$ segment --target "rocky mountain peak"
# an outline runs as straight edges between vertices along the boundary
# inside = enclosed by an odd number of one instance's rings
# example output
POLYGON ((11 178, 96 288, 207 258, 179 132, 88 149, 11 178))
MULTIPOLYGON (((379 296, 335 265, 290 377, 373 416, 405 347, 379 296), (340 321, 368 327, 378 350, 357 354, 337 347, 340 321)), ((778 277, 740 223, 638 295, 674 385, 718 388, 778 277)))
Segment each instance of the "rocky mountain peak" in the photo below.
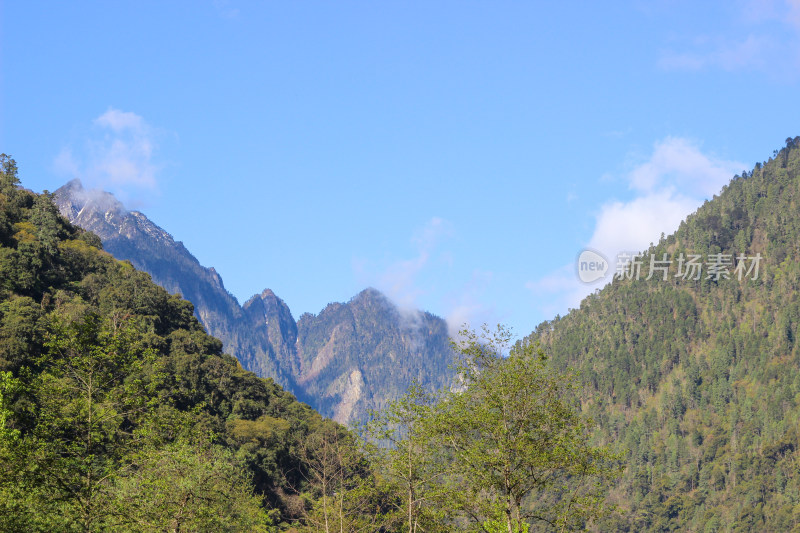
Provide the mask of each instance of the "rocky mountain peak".
POLYGON ((85 190, 79 180, 73 180, 56 191, 56 200, 63 214, 72 222, 98 234, 106 250, 118 259, 131 261, 135 267, 151 274, 153 280, 171 293, 178 293, 194 304, 196 314, 209 333, 221 340, 226 351, 239 359, 243 367, 263 377, 272 378, 323 414, 342 422, 365 419, 369 411, 404 393, 413 380, 432 387, 439 387, 449 380, 448 366, 451 357, 445 321, 426 313, 416 313, 415 328, 408 328, 409 321, 384 294, 373 288, 367 288, 345 303, 332 302, 317 315, 306 313, 296 322, 287 304, 269 288, 247 300, 242 306, 224 288, 220 275, 212 268, 203 267, 181 243, 138 211, 129 211, 108 192, 85 190))
POLYGON ((125 207, 110 193, 96 189, 92 190, 85 189, 80 179, 76 178, 55 191, 56 201, 58 206, 65 217, 80 224, 81 219, 85 220, 99 214, 110 215, 102 218, 111 218, 111 215, 117 215, 127 213, 125 207))

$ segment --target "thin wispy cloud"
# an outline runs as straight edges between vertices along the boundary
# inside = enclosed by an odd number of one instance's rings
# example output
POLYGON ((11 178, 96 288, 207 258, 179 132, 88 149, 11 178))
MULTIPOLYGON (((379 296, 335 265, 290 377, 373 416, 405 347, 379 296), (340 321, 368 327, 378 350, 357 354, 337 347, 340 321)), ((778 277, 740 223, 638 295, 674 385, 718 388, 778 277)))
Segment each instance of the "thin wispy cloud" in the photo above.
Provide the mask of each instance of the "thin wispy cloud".
POLYGON ((800 30, 800 0, 749 0, 740 4, 741 8, 739 17, 742 22, 749 23, 761 23, 773 21, 780 21, 797 29, 800 30))
POLYGON ((683 37, 663 51, 658 61, 659 66, 666 70, 683 70, 696 71, 710 69, 718 69, 730 72, 744 70, 754 70, 766 72, 775 77, 784 76, 797 77, 796 67, 800 66, 800 0, 752 0, 739 4, 728 4, 737 10, 721 31, 713 34, 696 35, 683 37), (791 67, 776 71, 774 67, 776 58, 780 58, 782 64, 791 67))
POLYGON ((430 267, 432 257, 447 255, 439 246, 452 235, 453 229, 451 224, 446 220, 439 217, 433 217, 421 228, 413 234, 410 240, 415 250, 415 254, 411 257, 394 261, 382 268, 378 268, 364 260, 354 260, 354 267, 356 275, 362 284, 372 285, 388 296, 400 307, 406 309, 416 309, 419 298, 427 292, 420 280, 423 270, 430 267))
POLYGON ((126 131, 134 131, 142 134, 147 128, 147 127, 142 117, 132 112, 125 112, 111 108, 93 121, 95 124, 110 129, 116 133, 120 133, 126 131))
POLYGON ((569 263, 539 279, 525 283, 525 288, 530 291, 538 303, 540 312, 545 316, 551 317, 563 313, 568 309, 577 308, 580 302, 590 291, 589 286, 579 283, 577 279, 574 264, 569 263))
POLYGON ((455 338, 465 325, 474 329, 483 323, 492 324, 496 318, 496 310, 491 306, 486 304, 486 293, 493 279, 494 275, 491 271, 474 270, 469 280, 468 280, 445 298, 446 318, 450 336, 455 338))
POLYGON ((236 7, 232 7, 231 2, 227 0, 214 0, 213 4, 219 15, 223 17, 223 18, 232 19, 238 18, 240 14, 240 10, 236 7))
POLYGON ((547 298, 548 302, 543 310, 549 315, 577 307, 583 298, 609 281, 615 271, 618 253, 643 251, 658 241, 662 233, 666 235, 673 233, 682 221, 707 199, 720 190, 738 172, 747 167, 741 162, 727 160, 703 152, 699 144, 685 138, 669 137, 654 144, 651 154, 631 167, 623 176, 636 196, 627 200, 611 200, 601 205, 596 215, 594 229, 585 247, 601 252, 611 263, 608 275, 595 283, 587 284, 579 282, 574 261, 539 279, 528 282, 525 287, 538 298, 547 298))
POLYGON ((769 60, 785 46, 778 38, 766 35, 751 34, 740 38, 717 37, 713 39, 703 39, 704 43, 693 46, 688 50, 681 51, 669 50, 664 52, 659 60, 659 66, 666 70, 700 70, 708 68, 719 68, 726 71, 733 71, 745 69, 765 69, 769 64, 769 60))
POLYGON ((486 304, 486 295, 493 278, 493 272, 474 269, 468 279, 460 280, 452 278, 453 264, 456 260, 448 246, 456 233, 452 224, 444 218, 432 217, 425 225, 414 232, 409 241, 415 252, 409 257, 395 260, 383 265, 362 259, 353 260, 354 272, 359 284, 373 286, 389 297, 407 318, 413 318, 420 308, 442 315, 446 319, 451 335, 455 335, 465 323, 473 325, 492 321, 496 314, 493 308, 486 304), (435 300, 431 301, 432 295, 438 295, 435 300))
POLYGON ((88 129, 75 141, 63 147, 54 160, 54 167, 57 173, 67 178, 79 178, 87 187, 107 189, 124 197, 135 196, 142 191, 154 191, 158 188, 157 176, 161 167, 156 162, 154 157, 157 147, 155 130, 139 114, 109 108, 106 112, 95 118, 88 129))
POLYGON ((643 192, 657 191, 666 187, 675 187, 683 194, 693 198, 713 196, 726 184, 737 171, 741 171, 743 167, 742 163, 725 160, 702 152, 697 143, 687 139, 676 137, 669 137, 654 144, 652 153, 647 160, 636 165, 627 175, 627 180, 631 188, 643 192))

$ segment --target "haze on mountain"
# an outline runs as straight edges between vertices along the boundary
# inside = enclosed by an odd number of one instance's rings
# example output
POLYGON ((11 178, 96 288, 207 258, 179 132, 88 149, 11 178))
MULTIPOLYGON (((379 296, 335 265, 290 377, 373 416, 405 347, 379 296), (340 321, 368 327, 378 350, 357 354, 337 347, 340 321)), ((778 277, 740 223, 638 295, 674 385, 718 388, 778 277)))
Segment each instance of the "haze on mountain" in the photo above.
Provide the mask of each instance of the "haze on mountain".
POLYGON ((154 281, 172 294, 179 294, 194 304, 196 316, 211 335, 220 339, 226 352, 236 355, 244 368, 262 377, 270 377, 321 413, 341 422, 365 421, 370 410, 379 409, 402 394, 415 380, 427 388, 440 388, 449 382, 452 356, 446 321, 427 312, 400 310, 385 296, 375 289, 366 289, 345 303, 331 303, 317 315, 305 313, 296 321, 286 303, 268 288, 241 304, 226 290, 222 279, 214 269, 202 266, 183 244, 138 211, 130 211, 110 193, 86 189, 77 178, 55 191, 56 202, 62 214, 71 222, 100 236, 104 249, 118 259, 130 261, 136 268, 149 273, 154 281))

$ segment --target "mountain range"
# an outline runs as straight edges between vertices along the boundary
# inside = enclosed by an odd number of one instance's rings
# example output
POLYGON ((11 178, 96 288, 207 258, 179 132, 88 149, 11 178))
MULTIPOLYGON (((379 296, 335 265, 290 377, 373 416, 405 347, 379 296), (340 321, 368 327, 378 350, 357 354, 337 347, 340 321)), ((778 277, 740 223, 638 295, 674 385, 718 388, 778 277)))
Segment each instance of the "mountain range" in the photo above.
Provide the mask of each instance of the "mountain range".
POLYGON ((253 296, 242 305, 225 288, 222 278, 214 269, 202 266, 183 244, 140 212, 128 210, 111 193, 85 189, 79 180, 74 180, 55 191, 55 200, 63 216, 73 223, 100 236, 104 249, 118 259, 130 261, 136 268, 150 274, 154 282, 173 294, 179 294, 194 304, 195 314, 209 334, 220 339, 226 352, 236 356, 244 368, 262 377, 270 377, 322 414, 342 423, 366 420, 370 410, 378 409, 404 392, 413 381, 434 389, 447 385, 450 378, 448 367, 452 358, 446 321, 427 312, 401 310, 376 289, 366 289, 345 303, 331 303, 316 315, 307 313, 295 320, 288 305, 269 288, 253 296))
MULTIPOLYGON (((581 411, 595 421, 594 441, 615 451, 626 468, 620 481, 607 490, 607 501, 623 512, 609 514, 597 527, 603 531, 800 531, 800 262, 800 136, 748 171, 740 174, 687 218, 675 233, 662 238, 630 263, 628 271, 582 301, 580 307, 543 323, 521 342, 539 344, 556 369, 575 372, 579 383, 581 411), (689 260, 700 266, 690 272, 689 260)), ((213 270, 202 268, 183 246, 139 213, 126 211, 108 194, 87 193, 74 181, 58 191, 60 209, 69 219, 97 233, 109 252, 150 272, 156 282, 191 299, 201 320, 247 368, 269 375, 328 416, 343 420, 361 420, 368 409, 382 406, 416 378, 431 387, 447 385, 447 329, 444 321, 425 313, 403 314, 376 290, 366 290, 346 303, 332 303, 317 315, 304 315, 295 322, 286 304, 268 290, 239 306, 213 270)))

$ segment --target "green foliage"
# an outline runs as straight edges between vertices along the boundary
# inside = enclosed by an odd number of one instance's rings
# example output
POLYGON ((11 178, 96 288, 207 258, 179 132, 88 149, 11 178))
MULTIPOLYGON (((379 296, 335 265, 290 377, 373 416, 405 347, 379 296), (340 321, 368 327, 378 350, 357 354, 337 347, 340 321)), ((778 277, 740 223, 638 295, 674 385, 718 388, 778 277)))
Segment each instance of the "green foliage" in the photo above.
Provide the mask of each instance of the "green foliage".
POLYGON ((800 447, 797 428, 800 417, 800 379, 796 378, 800 355, 797 338, 800 315, 800 218, 796 199, 800 197, 800 146, 792 139, 776 157, 733 179, 717 197, 701 206, 676 232, 645 252, 660 259, 664 255, 725 253, 763 256, 758 279, 683 280, 679 278, 619 281, 583 301, 579 310, 540 325, 528 341, 540 343, 557 368, 578 368, 584 391, 583 407, 598 423, 595 439, 623 453, 628 467, 621 481, 607 494, 626 512, 600 523, 601 529, 633 531, 660 530, 788 531, 800 526, 800 480, 794 467, 800 447))
MULTIPOLYGON (((508 533, 508 525, 504 520, 500 519, 488 520, 481 524, 482 529, 487 533, 508 533)), ((511 533, 528 533, 531 527, 526 523, 512 525, 512 529, 511 533)))
POLYGON ((20 183, 18 176, 18 168, 15 160, 3 152, 0 156, 0 192, 6 195, 13 194, 16 190, 20 183))
POLYGON ((312 431, 335 427, 273 383, 243 370, 234 358, 222 353, 222 343, 206 334, 193 315, 193 305, 151 283, 150 277, 102 251, 97 237, 69 224, 58 215, 49 194, 37 195, 20 188, 15 162, 0 155, 0 398, 0 531, 151 531, 156 530, 263 531, 300 520, 306 504, 297 505, 308 486, 309 464, 297 459, 296 451, 312 431))
POLYGON ((494 333, 485 328, 481 334, 464 329, 460 342, 453 346, 459 355, 456 369, 458 378, 454 385, 432 396, 417 386, 376 416, 367 428, 369 436, 378 446, 373 455, 377 468, 396 495, 389 501, 394 510, 392 526, 398 531, 452 531, 456 530, 522 532, 532 527, 557 530, 583 528, 607 512, 602 496, 602 485, 620 474, 615 459, 605 448, 590 445, 587 421, 578 413, 570 376, 555 372, 537 346, 528 344, 510 347, 511 334, 500 326, 494 333))
POLYGON ((510 348, 511 333, 500 326, 494 333, 485 327, 481 335, 465 329, 457 346, 460 359, 456 369, 466 389, 447 392, 437 406, 433 421, 442 444, 451 454, 452 470, 458 473, 462 509, 470 516, 490 520, 502 517, 510 531, 522 528, 524 523, 532 521, 548 524, 557 529, 581 527, 603 513, 602 499, 598 493, 602 482, 614 477, 613 459, 604 448, 589 446, 586 423, 579 414, 574 404, 570 377, 553 371, 536 345, 523 343, 510 348))
POLYGON ((448 482, 449 469, 446 455, 429 423, 433 416, 438 395, 426 392, 418 383, 414 383, 405 395, 389 404, 383 411, 373 413, 373 417, 365 428, 365 434, 371 444, 367 449, 373 463, 380 471, 383 478, 395 495, 387 502, 391 508, 390 520, 399 531, 447 531, 446 523, 449 515, 449 500, 452 488, 448 482))
POLYGON ((4 371, 0 373, 0 442, 3 446, 7 446, 17 440, 19 436, 19 431, 8 427, 7 420, 12 413, 7 406, 9 394, 13 393, 18 386, 18 380, 14 379, 10 372, 4 371))
POLYGON ((110 487, 111 498, 110 511, 104 521, 104 525, 114 531, 127 532, 169 530, 167 531, 266 532, 270 522, 260 504, 260 499, 252 494, 252 489, 245 471, 236 463, 230 450, 210 443, 191 443, 180 439, 164 446, 144 447, 134 454, 110 487))
POLYGON ((386 500, 389 495, 386 489, 374 475, 354 435, 334 426, 322 426, 317 428, 297 450, 298 459, 308 466, 306 477, 309 489, 303 496, 309 502, 300 531, 319 532, 346 531, 355 533, 379 531, 390 523, 386 500))
POLYGON ((24 433, 21 457, 42 469, 35 476, 35 488, 50 498, 63 502, 60 509, 63 518, 81 525, 83 530, 92 530, 105 513, 106 482, 116 473, 119 463, 134 443, 127 435, 126 427, 130 427, 137 414, 146 410, 156 384, 133 378, 155 357, 152 351, 142 348, 136 340, 131 327, 111 332, 98 315, 89 314, 82 321, 66 324, 54 317, 43 354, 32 364, 42 370, 25 381, 25 408, 18 410, 19 417, 31 424, 24 433))

